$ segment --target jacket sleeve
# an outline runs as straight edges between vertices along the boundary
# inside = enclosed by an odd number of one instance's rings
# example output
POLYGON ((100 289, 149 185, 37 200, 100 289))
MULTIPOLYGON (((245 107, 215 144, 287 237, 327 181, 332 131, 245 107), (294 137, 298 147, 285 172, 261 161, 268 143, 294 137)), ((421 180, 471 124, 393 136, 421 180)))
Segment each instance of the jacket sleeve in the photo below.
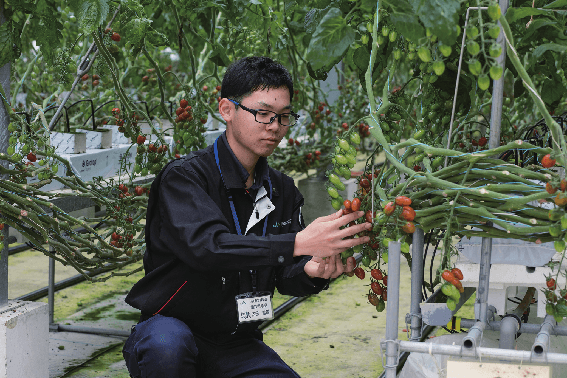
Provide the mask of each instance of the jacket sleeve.
POLYGON ((172 253, 184 263, 197 270, 204 271, 240 270, 263 266, 284 266, 294 264, 293 256, 295 237, 295 233, 262 236, 248 235, 237 235, 230 232, 229 225, 221 210, 206 191, 206 183, 193 171, 183 166, 175 166, 164 175, 159 186, 158 195, 159 208, 156 212, 160 219, 159 229, 152 227, 152 240, 158 239, 158 243, 152 242, 152 249, 162 250, 166 253, 172 253))
MULTIPOLYGON (((278 268, 276 282, 276 286, 280 294, 296 296, 304 296, 318 293, 322 290, 328 288, 329 280, 320 278, 311 278, 304 272, 304 267, 307 262, 311 260, 311 256, 301 256, 294 259, 294 264, 278 268)), ((304 203, 303 197, 297 188, 294 189, 296 190, 294 210, 292 218, 292 225, 291 229, 294 235, 305 228, 303 217, 301 213, 301 209, 304 203)))

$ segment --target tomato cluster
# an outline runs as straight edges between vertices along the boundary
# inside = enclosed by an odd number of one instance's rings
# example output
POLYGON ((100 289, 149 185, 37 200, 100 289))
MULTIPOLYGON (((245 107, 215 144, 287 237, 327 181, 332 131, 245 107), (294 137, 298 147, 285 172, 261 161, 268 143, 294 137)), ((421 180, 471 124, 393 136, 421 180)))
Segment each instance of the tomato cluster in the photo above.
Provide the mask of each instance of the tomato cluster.
POLYGON ((462 287, 461 281, 464 277, 460 269, 458 268, 454 268, 451 270, 444 270, 441 276, 445 282, 443 284, 441 287, 441 292, 447 296, 447 306, 451 311, 455 311, 456 306, 460 299, 460 294, 464 292, 463 285, 462 287))
POLYGON ((547 301, 546 306, 546 313, 553 316, 556 321, 558 322, 562 321, 563 318, 567 317, 567 289, 565 288, 558 291, 559 297, 557 294, 557 284, 555 279, 550 275, 546 277, 546 287, 547 287, 544 291, 545 296, 547 301))
POLYGON ((189 105, 188 99, 180 99, 179 106, 176 110, 175 124, 173 137, 175 141, 176 145, 174 152, 177 158, 191 151, 195 151, 204 147, 205 139, 203 133, 207 130, 204 126, 207 120, 207 115, 201 106, 197 107, 189 105))

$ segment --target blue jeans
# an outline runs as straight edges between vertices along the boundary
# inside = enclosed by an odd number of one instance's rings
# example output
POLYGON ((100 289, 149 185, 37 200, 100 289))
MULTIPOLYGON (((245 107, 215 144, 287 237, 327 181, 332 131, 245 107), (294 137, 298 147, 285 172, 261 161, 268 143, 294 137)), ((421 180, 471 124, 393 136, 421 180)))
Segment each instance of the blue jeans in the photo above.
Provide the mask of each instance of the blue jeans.
POLYGON ((260 340, 252 336, 222 344, 218 344, 193 334, 188 326, 183 322, 175 318, 162 316, 158 314, 136 325, 123 348, 123 355, 131 377, 136 378, 195 378, 273 377, 278 378, 296 378, 300 377, 274 351, 260 340))

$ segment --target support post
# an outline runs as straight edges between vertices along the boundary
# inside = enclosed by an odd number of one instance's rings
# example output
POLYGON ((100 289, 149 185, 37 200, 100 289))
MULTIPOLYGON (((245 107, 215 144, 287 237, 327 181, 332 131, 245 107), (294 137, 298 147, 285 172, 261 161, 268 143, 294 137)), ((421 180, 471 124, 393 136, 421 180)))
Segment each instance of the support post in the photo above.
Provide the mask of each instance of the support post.
MULTIPOLYGON (((54 296, 55 288, 54 290, 55 282, 55 260, 49 256, 49 266, 48 289, 48 293, 49 315, 49 323, 50 325, 54 323, 54 296)), ((53 248, 50 248, 52 252, 53 252, 53 248)))
POLYGON ((410 336, 410 340, 414 341, 418 341, 421 337, 422 322, 420 305, 422 297, 423 271, 424 255, 424 231, 418 227, 413 234, 412 251, 411 284, 411 293, 410 318, 410 328, 411 332, 410 336))
MULTIPOLYGON (((8 110, 5 109, 4 100, 8 103, 10 98, 10 63, 7 63, 0 68, 0 83, 6 96, 6 99, 0 99, 0 153, 6 153, 7 151, 9 136, 8 126, 9 122, 8 110)), ((5 227, 1 234, 4 236, 4 247, 0 251, 0 309, 8 305, 8 257, 9 253, 8 242, 8 227, 5 227)), ((6 21, 4 15, 4 1, 0 0, 0 26, 6 21)), ((8 162, 5 160, 0 160, 0 164, 6 168, 8 168, 8 162)), ((1 175, 0 179, 7 179, 6 175, 1 175)))
POLYGON ((398 241, 390 241, 388 248, 388 295, 385 336, 386 362, 385 368, 386 378, 396 378, 396 373, 398 362, 399 351, 398 346, 398 328, 399 306, 400 263, 401 257, 401 243, 398 241))

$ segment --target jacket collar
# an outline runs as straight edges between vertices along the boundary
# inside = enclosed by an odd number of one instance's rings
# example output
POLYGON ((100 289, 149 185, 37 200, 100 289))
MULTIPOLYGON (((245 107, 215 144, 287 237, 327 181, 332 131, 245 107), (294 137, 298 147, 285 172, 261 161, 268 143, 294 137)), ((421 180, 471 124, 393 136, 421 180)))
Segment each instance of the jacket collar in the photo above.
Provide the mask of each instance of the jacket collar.
MULTIPOLYGON (((248 180, 249 174, 234 154, 227 140, 225 131, 220 136, 218 145, 219 155, 219 159, 222 171, 224 182, 227 188, 245 188, 246 182, 248 180)), ((256 190, 263 186, 264 182, 267 182, 269 175, 269 166, 265 157, 260 157, 255 167, 255 173, 256 177, 251 189, 256 190)))

